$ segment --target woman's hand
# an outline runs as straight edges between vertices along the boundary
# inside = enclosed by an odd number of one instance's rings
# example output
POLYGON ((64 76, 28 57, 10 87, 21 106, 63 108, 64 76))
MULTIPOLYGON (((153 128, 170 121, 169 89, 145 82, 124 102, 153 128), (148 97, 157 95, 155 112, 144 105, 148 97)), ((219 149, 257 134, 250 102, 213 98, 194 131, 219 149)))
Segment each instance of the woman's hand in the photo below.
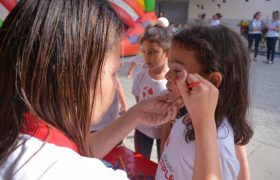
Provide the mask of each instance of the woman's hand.
POLYGON ((133 116, 137 124, 154 125, 160 125, 165 123, 171 120, 175 119, 177 112, 178 107, 183 103, 182 99, 170 100, 168 94, 165 95, 151 98, 147 99, 141 101, 130 109, 129 109, 127 113, 129 113, 133 114, 133 116))

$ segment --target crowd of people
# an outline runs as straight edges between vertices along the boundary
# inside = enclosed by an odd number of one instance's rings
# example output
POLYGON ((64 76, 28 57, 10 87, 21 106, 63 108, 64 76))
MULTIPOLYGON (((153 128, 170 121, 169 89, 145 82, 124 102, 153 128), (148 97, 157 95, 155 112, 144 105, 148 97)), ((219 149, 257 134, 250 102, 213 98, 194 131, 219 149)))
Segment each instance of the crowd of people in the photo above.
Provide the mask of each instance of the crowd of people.
POLYGON ((272 13, 272 17, 271 19, 267 18, 265 20, 261 19, 262 15, 260 11, 259 11, 254 14, 252 21, 250 23, 248 37, 248 47, 250 51, 251 49, 254 41, 254 61, 257 61, 257 57, 259 49, 259 44, 262 38, 265 38, 267 50, 267 60, 263 62, 269 64, 273 64, 276 50, 276 44, 279 39, 280 35, 279 33, 280 31, 280 16, 279 11, 275 11, 272 13))
MULTIPOLYGON (((272 12, 272 14, 271 18, 267 17, 264 19, 262 19, 262 13, 259 11, 254 14, 252 19, 249 22, 249 30, 248 34, 246 38, 248 39, 248 48, 250 52, 252 49, 253 43, 254 45, 254 50, 253 61, 257 61, 257 57, 259 52, 259 48, 261 40, 265 41, 266 50, 266 54, 267 60, 263 63, 271 64, 275 63, 274 62, 275 55, 278 41, 280 36, 279 31, 280 33, 280 18, 279 11, 277 10, 272 12)), ((223 16, 219 13, 215 13, 210 20, 208 19, 206 14, 202 12, 194 22, 195 25, 210 26, 216 26, 221 25, 221 19, 223 16)), ((179 28, 183 25, 179 24, 176 26, 174 25, 175 32, 179 32, 182 28, 179 28)), ((183 26, 188 27, 193 26, 193 24, 188 25, 186 24, 183 26)))

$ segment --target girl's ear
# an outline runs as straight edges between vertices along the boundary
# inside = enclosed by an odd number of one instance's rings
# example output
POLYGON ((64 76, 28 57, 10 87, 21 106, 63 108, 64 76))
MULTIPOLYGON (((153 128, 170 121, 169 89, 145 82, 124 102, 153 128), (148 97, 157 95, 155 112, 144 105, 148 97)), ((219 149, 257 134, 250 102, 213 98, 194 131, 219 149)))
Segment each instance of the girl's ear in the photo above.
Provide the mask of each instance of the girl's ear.
POLYGON ((219 88, 222 82, 223 78, 221 73, 216 71, 214 72, 213 72, 209 74, 207 79, 216 87, 219 88))

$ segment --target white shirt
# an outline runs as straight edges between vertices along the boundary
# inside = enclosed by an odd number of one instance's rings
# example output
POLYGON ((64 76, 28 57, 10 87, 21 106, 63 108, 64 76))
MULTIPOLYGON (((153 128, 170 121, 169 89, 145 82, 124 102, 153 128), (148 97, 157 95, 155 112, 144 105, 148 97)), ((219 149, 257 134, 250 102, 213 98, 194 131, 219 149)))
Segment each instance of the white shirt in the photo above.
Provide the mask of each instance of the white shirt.
MULTIPOLYGON (((280 20, 276 21, 269 20, 268 23, 268 27, 271 28, 279 28, 280 26, 280 20)), ((268 37, 279 37, 279 31, 277 31, 269 29, 266 35, 268 37)))
POLYGON ((220 20, 218 19, 214 20, 213 18, 210 22, 211 27, 212 26, 216 26, 220 25, 220 20))
POLYGON ((107 179, 128 180, 127 176, 125 172, 121 170, 114 170, 105 166, 101 160, 93 158, 89 158, 81 156, 71 149, 57 146, 53 144, 44 142, 34 137, 27 135, 20 134, 18 137, 18 144, 22 144, 13 151, 1 166, 0 169, 0 177, 4 179, 21 180, 35 180, 39 179, 54 180, 65 179, 69 180, 86 179, 98 179, 102 180, 107 179))
POLYGON ((252 20, 250 27, 251 25, 251 28, 249 34, 261 34, 262 33, 261 30, 263 26, 263 24, 262 20, 253 19, 253 22, 252 20), (254 29, 258 29, 259 30, 254 30, 254 29))
MULTIPOLYGON (((133 80, 132 94, 135 96, 139 97, 139 101, 148 98, 162 95, 167 92, 166 91, 166 86, 167 80, 165 79, 159 80, 155 80, 150 77, 148 68, 146 68, 137 74, 133 80)), ((161 139, 161 126, 153 126, 139 125, 136 129, 142 132, 142 133, 151 138, 161 139)))
MULTIPOLYGON (((194 165, 195 151, 195 140, 187 143, 185 140, 185 133, 186 127, 183 122, 184 116, 175 122, 172 129, 169 137, 166 141, 163 153, 159 162, 156 175, 156 180, 164 180, 168 179, 183 180, 191 180, 192 178, 194 165)), ((220 126, 218 130, 218 145, 221 162, 221 166, 222 176, 223 180, 236 180, 239 172, 239 163, 236 157, 233 131, 230 125, 226 119, 220 126)))

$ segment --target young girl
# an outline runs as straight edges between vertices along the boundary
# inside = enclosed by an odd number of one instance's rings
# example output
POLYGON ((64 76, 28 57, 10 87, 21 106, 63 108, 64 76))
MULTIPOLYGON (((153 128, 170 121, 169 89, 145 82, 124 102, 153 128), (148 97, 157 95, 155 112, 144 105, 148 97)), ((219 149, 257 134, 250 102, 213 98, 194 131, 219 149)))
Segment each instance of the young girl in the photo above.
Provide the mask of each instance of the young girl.
MULTIPOLYGON (((166 82, 165 75, 168 70, 168 50, 170 46, 172 36, 172 32, 168 28, 162 27, 157 25, 157 26, 147 29, 144 34, 141 40, 141 46, 142 52, 147 68, 145 68, 135 76, 133 83, 132 93, 136 98, 137 103, 142 100, 147 98, 160 95, 166 93, 166 82)), ((149 127, 142 125, 137 127, 134 138, 135 142, 135 148, 136 152, 143 154, 145 157, 150 158, 152 148, 154 139, 156 139, 158 154, 159 158, 161 127, 159 126, 149 127)))
MULTIPOLYGON (((214 118, 216 123, 219 153, 221 164, 222 178, 227 180, 236 179, 239 173, 239 163, 235 151, 235 144, 242 145, 247 144, 252 136, 253 132, 248 122, 247 116, 248 104, 248 88, 249 66, 249 55, 239 36, 229 29, 223 26, 218 26, 214 27, 195 27, 181 32, 174 37, 169 53, 169 65, 170 69, 166 76, 167 82, 167 88, 171 98, 182 96, 187 110, 176 119, 165 145, 157 171, 156 179, 192 179, 193 173, 193 169, 196 165, 194 159, 196 155, 195 150, 197 146, 196 141, 197 135, 193 125, 193 119, 197 119, 201 115, 206 113, 202 108, 195 108, 190 105, 186 97, 196 93, 201 88, 199 84, 189 83, 189 78, 195 79, 188 74, 194 74, 196 79, 205 78, 219 89, 219 97, 217 107, 213 116, 208 115, 209 119, 214 118), (178 78, 183 79, 184 84, 178 82, 178 78)), ((208 106, 209 110, 214 107, 208 106)))

